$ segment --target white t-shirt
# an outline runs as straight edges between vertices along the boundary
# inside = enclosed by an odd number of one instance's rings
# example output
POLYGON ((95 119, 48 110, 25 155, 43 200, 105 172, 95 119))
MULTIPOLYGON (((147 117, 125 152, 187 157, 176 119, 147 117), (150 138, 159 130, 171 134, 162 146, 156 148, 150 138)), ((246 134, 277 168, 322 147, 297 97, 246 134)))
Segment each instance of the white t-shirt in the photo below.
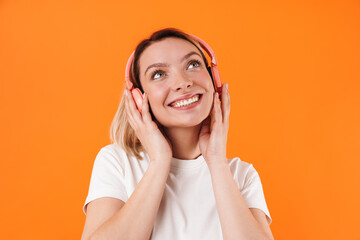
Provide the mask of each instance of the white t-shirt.
MULTIPOLYGON (((197 159, 191 160, 184 160, 173 158, 171 163, 171 167, 162 199, 155 222, 151 238, 153 240, 163 240, 167 239, 178 240, 204 239, 211 240, 223 239, 219 217, 217 211, 214 193, 212 186, 210 172, 204 158, 201 154, 197 159)), ((97 155, 94 164, 91 177, 89 191, 83 209, 86 215, 86 205, 93 200, 103 197, 111 197, 119 199, 126 202, 133 192, 145 173, 149 163, 149 156, 145 153, 140 153, 144 158, 142 161, 132 156, 129 157, 117 144, 111 144, 102 148, 97 155)), ((267 207, 259 175, 252 164, 242 161, 238 158, 229 160, 229 165, 235 181, 245 201, 249 208, 257 208, 261 210, 266 214, 269 225, 272 220, 267 207)))

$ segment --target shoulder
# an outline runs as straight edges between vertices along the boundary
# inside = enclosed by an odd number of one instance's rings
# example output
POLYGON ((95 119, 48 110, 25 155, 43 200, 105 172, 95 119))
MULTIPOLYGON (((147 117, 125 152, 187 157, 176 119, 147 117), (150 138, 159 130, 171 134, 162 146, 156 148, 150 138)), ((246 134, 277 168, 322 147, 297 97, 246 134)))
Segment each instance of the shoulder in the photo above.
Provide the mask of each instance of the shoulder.
POLYGON ((125 152, 121 147, 116 144, 108 144, 110 145, 103 146, 99 151, 97 154, 95 162, 117 162, 119 163, 128 158, 128 157, 125 152))
MULTIPOLYGON (((101 156, 105 155, 112 156, 116 158, 127 159, 132 160, 137 158, 134 156, 129 156, 121 146, 115 143, 112 144, 109 144, 101 148, 99 152, 98 153, 98 157, 99 155, 101 156)), ((145 152, 141 152, 140 154, 141 156, 146 158, 146 156, 145 152)))
POLYGON ((237 182, 241 190, 243 188, 245 183, 249 182, 253 178, 258 176, 258 174, 252 163, 250 163, 243 161, 238 157, 234 157, 236 158, 229 159, 229 166, 234 178, 237 182))
POLYGON ((244 175, 251 173, 256 172, 256 171, 252 163, 250 163, 243 161, 238 157, 234 157, 236 158, 228 159, 228 160, 231 171, 238 174, 246 174, 244 175))
POLYGON ((115 156, 116 157, 122 157, 126 156, 126 154, 124 150, 118 145, 114 143, 115 144, 110 144, 102 147, 99 152, 98 155, 104 155, 111 154, 115 156))
POLYGON ((96 158, 95 159, 95 164, 110 164, 114 166, 119 166, 123 168, 126 165, 131 161, 137 161, 136 157, 132 156, 128 156, 126 152, 117 144, 113 143, 102 147, 97 154, 96 158))
POLYGON ((114 143, 105 146, 100 149, 97 155, 95 160, 95 164, 106 165, 114 167, 123 169, 127 168, 131 166, 143 165, 147 163, 148 161, 148 156, 145 152, 141 152, 140 155, 143 159, 144 160, 139 160, 134 156, 128 155, 125 151, 120 145, 114 143))

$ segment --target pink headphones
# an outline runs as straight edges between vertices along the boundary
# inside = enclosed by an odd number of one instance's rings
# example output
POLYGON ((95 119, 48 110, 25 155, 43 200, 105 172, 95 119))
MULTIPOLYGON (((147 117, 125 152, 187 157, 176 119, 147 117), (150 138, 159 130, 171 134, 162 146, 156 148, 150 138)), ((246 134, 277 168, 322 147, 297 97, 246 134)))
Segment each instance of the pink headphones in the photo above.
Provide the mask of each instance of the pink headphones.
MULTIPOLYGON (((222 81, 221 83, 219 71, 217 67, 217 60, 214 52, 208 44, 204 41, 198 37, 191 34, 186 34, 189 35, 192 39, 196 40, 207 53, 211 58, 211 73, 216 92, 218 92, 220 96, 221 95, 222 85, 222 81)), ((142 103, 143 97, 142 93, 139 88, 134 88, 133 84, 130 79, 130 67, 133 61, 135 50, 128 59, 125 71, 125 78, 127 89, 130 91, 138 109, 141 113, 142 107, 142 103)))

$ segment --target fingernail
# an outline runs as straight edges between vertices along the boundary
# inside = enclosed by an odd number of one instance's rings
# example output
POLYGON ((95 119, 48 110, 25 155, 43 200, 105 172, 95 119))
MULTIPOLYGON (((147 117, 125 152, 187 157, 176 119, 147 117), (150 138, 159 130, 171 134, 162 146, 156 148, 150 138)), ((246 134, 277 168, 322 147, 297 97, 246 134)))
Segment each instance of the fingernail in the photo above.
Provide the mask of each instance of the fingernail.
POLYGON ((229 91, 228 84, 229 83, 226 83, 226 87, 227 91, 229 91))
POLYGON ((144 91, 143 98, 144 99, 145 99, 146 93, 144 91))

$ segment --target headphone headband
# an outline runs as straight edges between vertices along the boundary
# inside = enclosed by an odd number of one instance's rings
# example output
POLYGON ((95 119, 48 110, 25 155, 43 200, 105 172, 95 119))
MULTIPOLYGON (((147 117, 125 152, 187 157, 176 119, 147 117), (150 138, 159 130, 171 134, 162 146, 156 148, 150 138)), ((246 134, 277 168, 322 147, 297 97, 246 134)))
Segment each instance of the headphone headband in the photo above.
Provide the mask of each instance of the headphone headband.
MULTIPOLYGON (((216 56, 213 50, 212 49, 205 41, 198 37, 194 35, 190 34, 185 34, 191 37, 189 38, 192 39, 196 40, 207 53, 211 58, 211 61, 212 75, 214 79, 214 84, 216 89, 221 87, 220 75, 219 74, 217 68, 217 61, 216 56)), ((133 84, 130 79, 130 68, 133 61, 135 51, 133 51, 128 60, 126 66, 125 73, 125 77, 126 85, 129 90, 133 90, 133 84)))

